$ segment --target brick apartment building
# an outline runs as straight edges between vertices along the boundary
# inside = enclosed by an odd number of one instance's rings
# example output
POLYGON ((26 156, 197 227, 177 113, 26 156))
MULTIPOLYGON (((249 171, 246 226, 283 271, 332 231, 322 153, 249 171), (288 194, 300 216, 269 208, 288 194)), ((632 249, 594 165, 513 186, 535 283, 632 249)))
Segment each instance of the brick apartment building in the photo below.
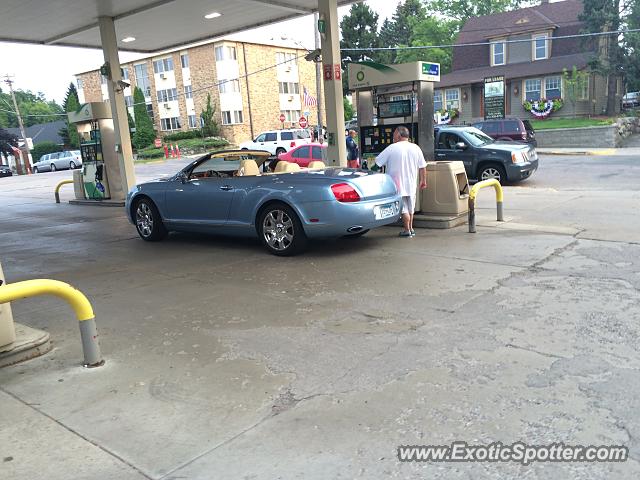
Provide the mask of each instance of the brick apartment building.
MULTIPOLYGON (((302 49, 225 40, 221 40, 172 51, 122 64, 123 79, 132 85, 124 90, 125 101, 133 116, 133 87, 139 86, 145 95, 147 110, 152 116, 159 135, 200 127, 200 114, 206 106, 209 92, 222 135, 234 144, 253 138, 263 131, 284 127, 279 118, 281 113, 285 115, 284 128, 297 128, 299 119, 305 112, 309 112, 309 125, 317 124, 317 106, 305 105, 303 92, 305 88, 310 96, 316 97, 315 63, 303 60, 308 51, 302 49)), ((97 69, 76 75, 80 103, 108 101, 107 81, 97 69)))

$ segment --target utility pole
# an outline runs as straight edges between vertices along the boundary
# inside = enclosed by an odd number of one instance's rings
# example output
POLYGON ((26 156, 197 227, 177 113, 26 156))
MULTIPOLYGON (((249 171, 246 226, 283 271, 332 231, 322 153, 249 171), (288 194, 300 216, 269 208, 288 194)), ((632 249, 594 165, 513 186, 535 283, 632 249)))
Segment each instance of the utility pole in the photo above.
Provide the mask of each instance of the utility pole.
MULTIPOLYGON (((321 62, 315 62, 316 72, 316 94, 317 104, 318 130, 318 136, 322 135, 322 95, 321 91, 322 81, 321 62)), ((315 49, 318 50, 321 48, 321 44, 320 33, 318 29, 319 12, 314 12, 314 29, 315 49)))
MULTIPOLYGON (((6 73, 5 78, 5 82, 9 87, 19 125, 19 127, 24 143, 22 151, 22 160, 25 171, 24 173, 27 174, 31 173, 31 168, 29 158, 29 149, 27 141, 27 138, 22 120, 16 99, 14 91, 12 86, 13 82, 10 75, 6 73)), ((18 172, 19 174, 21 169, 17 167, 18 172)), ((17 166, 20 162, 16 162, 17 166)))

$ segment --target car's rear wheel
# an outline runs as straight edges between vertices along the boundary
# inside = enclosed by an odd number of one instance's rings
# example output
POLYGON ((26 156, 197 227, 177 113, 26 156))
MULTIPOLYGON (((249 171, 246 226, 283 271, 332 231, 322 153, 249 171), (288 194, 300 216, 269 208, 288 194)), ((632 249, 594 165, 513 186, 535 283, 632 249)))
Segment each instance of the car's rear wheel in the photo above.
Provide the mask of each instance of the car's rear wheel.
POLYGON ((69 166, 70 169, 75 169, 76 167, 76 165, 74 161, 70 161, 69 166))
POLYGON ((490 164, 482 167, 478 173, 478 180, 482 181, 490 179, 496 179, 503 185, 506 181, 506 173, 504 167, 496 164, 490 164))
POLYGON ((262 209, 258 215, 257 222, 257 229, 260 240, 270 253, 280 256, 289 256, 301 252, 306 246, 307 242, 307 238, 301 223, 298 217, 292 208, 282 203, 273 203, 262 209))
POLYGON ((283 153, 286 153, 286 150, 283 148, 279 147, 278 149, 277 147, 275 154, 276 152, 276 156, 277 156, 283 153))
POLYGON ((147 241, 159 241, 166 237, 167 231, 163 223, 158 210, 154 203, 149 198, 142 198, 136 202, 133 215, 137 231, 141 238, 147 241))
POLYGON ((55 164, 51 164, 50 167, 51 172, 55 172, 57 169, 55 164))

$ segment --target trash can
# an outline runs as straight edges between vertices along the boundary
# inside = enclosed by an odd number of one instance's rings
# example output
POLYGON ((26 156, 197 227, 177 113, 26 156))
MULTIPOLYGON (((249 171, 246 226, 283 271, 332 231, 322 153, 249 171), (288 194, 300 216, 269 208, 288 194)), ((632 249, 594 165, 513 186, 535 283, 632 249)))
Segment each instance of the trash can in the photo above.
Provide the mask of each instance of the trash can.
POLYGON ((469 184, 463 162, 458 161, 427 162, 427 188, 423 190, 420 199, 421 213, 428 215, 448 215, 457 216, 466 213, 468 208, 469 184))
MULTIPOLYGON (((9 347, 16 339, 15 329, 10 303, 0 303, 0 352, 9 349, 5 347, 9 347)), ((4 285, 5 280, 1 264, 0 265, 0 278, 4 285)))
POLYGON ((73 175, 74 189, 75 199, 80 200, 85 200, 85 193, 83 179, 83 169, 73 170, 73 175))

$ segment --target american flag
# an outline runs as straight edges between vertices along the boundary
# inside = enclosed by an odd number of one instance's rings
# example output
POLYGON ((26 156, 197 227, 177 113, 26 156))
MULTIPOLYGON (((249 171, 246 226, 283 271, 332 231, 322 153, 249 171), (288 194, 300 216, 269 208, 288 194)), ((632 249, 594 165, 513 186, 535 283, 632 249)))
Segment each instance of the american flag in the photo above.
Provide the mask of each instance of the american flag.
POLYGON ((307 87, 303 87, 303 104, 306 106, 316 106, 317 104, 317 98, 309 94, 306 88, 307 87))

